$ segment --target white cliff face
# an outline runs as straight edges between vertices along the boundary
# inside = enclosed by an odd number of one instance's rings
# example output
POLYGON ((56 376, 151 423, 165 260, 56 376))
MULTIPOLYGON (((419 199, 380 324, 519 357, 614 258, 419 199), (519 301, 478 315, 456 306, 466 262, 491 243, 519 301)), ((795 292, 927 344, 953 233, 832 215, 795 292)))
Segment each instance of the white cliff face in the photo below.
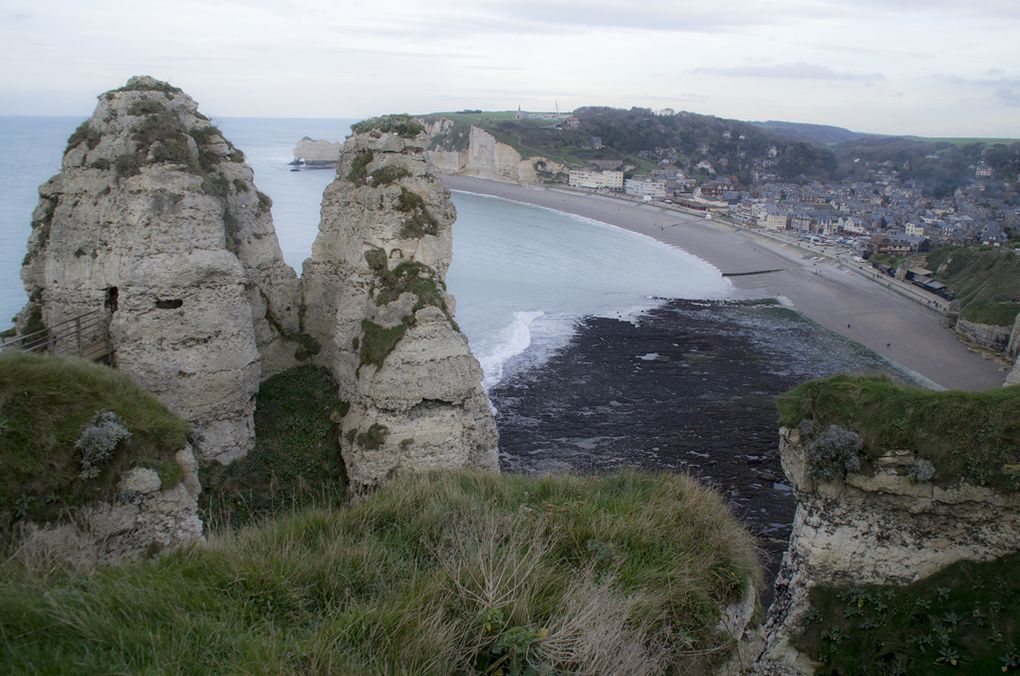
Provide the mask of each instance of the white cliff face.
MULTIPOLYGON (((472 176, 481 178, 525 184, 541 181, 540 171, 554 174, 564 171, 565 167, 545 157, 522 158, 521 154, 511 146, 500 142, 490 133, 473 125, 469 131, 468 147, 464 150, 457 150, 444 147, 441 141, 427 152, 428 161, 435 171, 443 174, 472 176)), ((439 138, 450 130, 452 123, 447 119, 429 126, 429 137, 439 138)))
POLYGON ((915 460, 909 452, 878 459, 875 475, 848 474, 845 480, 818 482, 810 476, 806 459, 807 442, 797 430, 781 429, 781 457, 784 470, 794 486, 798 501, 791 539, 776 582, 776 597, 770 609, 766 627, 766 648, 758 664, 759 674, 812 674, 819 666, 791 646, 790 638, 801 631, 809 605, 809 591, 817 585, 907 584, 930 575, 959 560, 989 560, 1020 550, 1020 496, 997 493, 984 487, 965 485, 950 489, 911 480, 904 472, 915 460))
POLYGON ((117 485, 116 497, 110 501, 92 503, 75 511, 66 521, 46 525, 28 524, 24 527, 17 555, 28 564, 63 563, 86 569, 112 562, 137 560, 202 538, 202 523, 198 516, 197 500, 200 490, 195 456, 190 446, 177 453, 175 458, 183 478, 173 486, 163 486, 158 473, 151 469, 136 467, 124 472, 117 485))
POLYGON ((1005 386, 1020 385, 1020 313, 1015 320, 1007 347, 1007 355, 1015 359, 1014 366, 1006 378, 1004 384, 1005 386))
POLYGON ((955 330, 978 345, 996 351, 1006 351, 1010 338, 1011 326, 1000 326, 971 322, 961 318, 957 320, 955 330))
POLYGON ((324 192, 320 230, 302 276, 305 330, 322 345, 317 359, 332 370, 350 410, 344 420, 343 457, 353 487, 365 487, 384 481, 394 470, 470 466, 497 469, 497 433, 481 384, 481 369, 453 320, 454 300, 445 290, 444 278, 452 256, 452 225, 456 215, 448 192, 428 170, 425 158, 426 135, 377 130, 349 137, 340 156, 336 179, 324 192))
POLYGON ((312 166, 330 166, 335 165, 343 146, 343 142, 333 142, 326 140, 318 140, 305 137, 296 144, 293 151, 294 162, 300 161, 312 166))
POLYGON ((269 212, 270 200, 254 188, 252 172, 239 152, 197 111, 197 104, 184 93, 150 78, 132 78, 126 87, 103 94, 92 117, 71 137, 59 174, 42 186, 22 276, 31 301, 19 316, 18 327, 23 333, 41 325, 52 327, 89 311, 102 312, 109 327, 114 363, 194 426, 195 449, 204 458, 227 462, 244 455, 252 445, 254 397, 261 379, 294 364, 292 339, 299 333, 299 296, 296 275, 283 261, 269 212))

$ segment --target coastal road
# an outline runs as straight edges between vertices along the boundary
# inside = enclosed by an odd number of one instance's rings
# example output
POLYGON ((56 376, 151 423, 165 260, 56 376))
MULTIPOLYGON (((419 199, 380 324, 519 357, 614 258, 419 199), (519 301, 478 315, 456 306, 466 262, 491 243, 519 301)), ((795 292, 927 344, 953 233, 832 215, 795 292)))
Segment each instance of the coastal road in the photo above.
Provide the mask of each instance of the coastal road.
POLYGON ((969 349, 945 327, 942 315, 897 293, 881 283, 842 267, 829 259, 811 260, 800 247, 756 235, 751 231, 646 204, 633 203, 602 195, 574 194, 541 186, 525 186, 461 176, 442 176, 449 188, 485 194, 555 209, 615 225, 680 248, 712 264, 726 273, 780 269, 767 274, 728 277, 740 298, 777 297, 788 299, 796 309, 826 328, 858 342, 903 367, 921 375, 944 388, 977 391, 1001 386, 1006 369, 992 359, 969 349))

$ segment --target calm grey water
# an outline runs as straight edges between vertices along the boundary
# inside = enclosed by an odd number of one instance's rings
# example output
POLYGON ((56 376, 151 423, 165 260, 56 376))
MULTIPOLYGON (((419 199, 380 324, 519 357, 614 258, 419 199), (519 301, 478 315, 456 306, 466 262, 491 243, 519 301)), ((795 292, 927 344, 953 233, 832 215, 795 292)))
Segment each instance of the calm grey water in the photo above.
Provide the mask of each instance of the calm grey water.
MULTIPOLYGON (((485 371, 487 388, 513 370, 539 362, 568 339, 581 316, 628 317, 658 304, 654 297, 691 298, 725 298, 732 288, 714 267, 690 255, 647 238, 602 223, 546 209, 468 193, 453 194, 459 215, 455 227, 453 264, 448 275, 448 289, 457 297, 457 317, 485 371)), ((284 257, 299 273, 317 232, 322 191, 333 178, 333 170, 289 171, 293 145, 303 136, 336 140, 348 135, 353 120, 224 118, 214 120, 237 147, 243 150, 254 171, 257 187, 273 199, 273 215, 284 257)), ((0 329, 26 301, 19 274, 39 185, 58 171, 66 140, 82 118, 28 117, 0 117, 0 329)))

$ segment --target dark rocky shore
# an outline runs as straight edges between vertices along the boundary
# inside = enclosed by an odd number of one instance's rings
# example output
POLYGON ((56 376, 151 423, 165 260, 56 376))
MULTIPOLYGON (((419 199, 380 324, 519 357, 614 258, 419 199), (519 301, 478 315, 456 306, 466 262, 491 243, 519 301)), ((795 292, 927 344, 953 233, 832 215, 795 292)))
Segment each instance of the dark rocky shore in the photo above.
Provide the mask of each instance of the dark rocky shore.
POLYGON ((734 511, 760 539, 770 579, 774 574, 789 535, 795 504, 779 463, 775 396, 806 379, 847 371, 885 372, 900 380, 905 379, 884 358, 772 301, 721 302, 672 300, 632 322, 603 318, 585 318, 569 343, 540 367, 514 374, 489 392, 497 411, 503 469, 512 472, 604 471, 628 466, 653 471, 685 471, 723 492, 734 511))

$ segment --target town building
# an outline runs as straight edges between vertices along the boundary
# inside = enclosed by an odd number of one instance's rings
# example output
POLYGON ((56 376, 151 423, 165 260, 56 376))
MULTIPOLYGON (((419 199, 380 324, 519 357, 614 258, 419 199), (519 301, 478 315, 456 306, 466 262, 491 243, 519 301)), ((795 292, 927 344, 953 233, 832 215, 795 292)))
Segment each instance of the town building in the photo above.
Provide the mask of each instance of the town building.
POLYGON ((665 199, 667 195, 665 181, 659 180, 637 179, 626 179, 624 182, 624 189, 626 194, 644 197, 647 199, 665 199))
POLYGON ((598 190, 598 189, 615 190, 622 190, 624 186, 624 175, 622 171, 601 170, 601 171, 572 169, 569 173, 569 186, 573 187, 598 190))

